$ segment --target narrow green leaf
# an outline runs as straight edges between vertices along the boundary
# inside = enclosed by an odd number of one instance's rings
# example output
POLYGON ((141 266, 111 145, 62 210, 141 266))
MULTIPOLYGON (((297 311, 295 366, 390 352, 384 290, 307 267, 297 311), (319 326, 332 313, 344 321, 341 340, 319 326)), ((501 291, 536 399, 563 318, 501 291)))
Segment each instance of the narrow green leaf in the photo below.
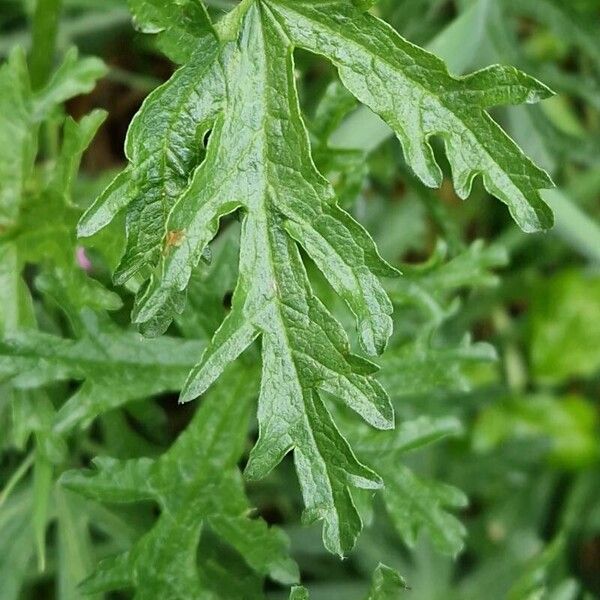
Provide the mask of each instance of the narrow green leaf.
POLYGON ((187 186, 190 174, 197 165, 201 156, 198 151, 204 136, 214 119, 223 94, 221 66, 215 61, 219 47, 213 35, 207 35, 200 39, 189 62, 175 73, 170 81, 157 89, 146 99, 142 108, 131 123, 127 137, 125 151, 131 166, 119 175, 84 215, 79 225, 78 232, 80 236, 90 236, 108 224, 117 213, 127 207, 127 226, 128 242, 126 252, 115 275, 116 282, 123 282, 140 269, 154 263, 160 254, 166 219, 175 201, 187 186), (148 138, 146 131, 153 131, 148 138))
MULTIPOLYGON (((93 551, 91 537, 89 533, 89 515, 85 505, 74 494, 58 489, 54 495, 56 500, 58 532, 58 564, 59 568, 58 581, 58 600, 79 600, 81 594, 78 588, 79 584, 91 571, 93 562, 93 551)), ((92 597, 88 600, 100 600, 92 597)))
POLYGON ((46 564, 46 534, 48 515, 48 507, 53 480, 53 468, 43 452, 37 451, 36 455, 33 473, 33 494, 32 521, 39 571, 44 573, 46 564))
POLYGON ((33 18, 30 60, 31 70, 31 78, 34 89, 42 87, 46 82, 52 69, 55 53, 55 47, 63 0, 36 0, 33 18))
POLYGON ((62 145, 56 163, 49 186, 51 191, 62 196, 65 203, 70 203, 72 190, 80 165, 83 154, 90 144, 107 117, 107 113, 102 110, 94 110, 77 122, 69 116, 64 123, 62 145))
POLYGON ((36 131, 33 125, 31 113, 32 92, 30 88, 24 52, 19 48, 15 48, 6 63, 0 67, 0 179, 3 183, 0 187, 0 233, 16 220, 25 184, 33 167, 36 149, 36 131))
POLYGON ((32 301, 29 291, 20 275, 20 266, 17 246, 13 243, 0 243, 0 333, 7 334, 15 331, 20 327, 31 327, 34 321, 32 301))

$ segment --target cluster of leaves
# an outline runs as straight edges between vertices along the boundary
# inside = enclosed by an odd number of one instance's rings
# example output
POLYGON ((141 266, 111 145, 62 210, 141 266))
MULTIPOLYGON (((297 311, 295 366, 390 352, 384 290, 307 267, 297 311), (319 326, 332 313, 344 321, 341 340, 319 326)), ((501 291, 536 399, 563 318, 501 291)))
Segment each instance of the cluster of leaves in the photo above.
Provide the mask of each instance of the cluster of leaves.
MULTIPOLYGON (((171 78, 149 94, 128 128, 125 167, 93 201, 106 176, 90 181, 77 175, 81 158, 106 116, 98 109, 77 121, 66 115, 65 101, 90 91, 107 70, 101 61, 69 51, 51 77, 39 78, 35 33, 29 75, 25 53, 17 47, 0 69, 0 420, 3 453, 0 529, 2 600, 41 596, 53 580, 61 600, 131 589, 135 598, 257 598, 272 597, 309 598, 301 581, 315 578, 314 597, 389 599, 401 597, 408 581, 416 598, 539 597, 549 585, 562 599, 596 583, 567 561, 568 545, 600 527, 596 510, 583 527, 574 516, 593 501, 598 460, 597 421, 590 398, 599 375, 598 280, 578 266, 541 281, 537 273, 570 262, 573 251, 600 263, 595 225, 568 199, 575 194, 595 198, 600 180, 585 149, 595 148, 598 108, 590 99, 600 77, 600 52, 589 17, 599 6, 590 0, 567 8, 555 0, 455 2, 459 15, 448 23, 439 1, 245 0, 237 3, 184 0, 128 0, 134 23, 177 68, 171 78), (494 107, 537 102, 553 95, 544 84, 505 62, 524 68, 588 105, 583 116, 567 94, 548 102, 548 109, 514 107, 501 115, 510 131, 562 186, 551 193, 552 178, 526 156, 487 111, 494 107), (487 202, 488 193, 500 199, 520 228, 529 233, 549 228, 555 207, 560 237, 515 235, 503 214, 487 202), (555 53, 573 52, 582 65, 571 74, 555 55, 549 65, 541 45, 554 35, 564 40, 555 53), (473 569, 462 570, 453 560, 464 548, 467 525, 473 536, 473 569), (544 510, 559 489, 565 511, 549 525, 544 510), (428 45, 443 60, 400 37, 397 29, 428 45), (527 45, 515 38, 524 18, 532 25, 527 45), (323 556, 322 549, 351 559, 352 569, 323 556), (507 266, 511 253, 515 267, 501 283, 494 271, 507 266), (500 235, 493 243, 473 241, 470 228, 480 235, 500 235), (589 174, 585 188, 571 185, 583 170, 589 174), (480 197, 458 212, 456 198, 480 197), (312 539, 315 522, 322 522, 322 543, 312 539), (572 233, 583 218, 586 240, 572 233), (510 317, 521 301, 530 313, 510 317), (36 553, 40 575, 30 569, 36 553)), ((37 1, 33 30, 51 16, 52 2, 37 1)), ((86 2, 66 2, 65 21, 80 19, 86 2)), ((121 11, 117 1, 92 10, 121 11)))

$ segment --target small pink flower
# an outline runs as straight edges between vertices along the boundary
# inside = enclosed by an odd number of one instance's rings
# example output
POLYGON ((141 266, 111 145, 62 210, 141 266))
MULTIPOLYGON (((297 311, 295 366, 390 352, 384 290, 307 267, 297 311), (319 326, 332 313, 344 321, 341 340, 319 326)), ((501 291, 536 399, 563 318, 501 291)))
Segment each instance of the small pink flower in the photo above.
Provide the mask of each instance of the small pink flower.
POLYGON ((88 273, 92 268, 92 264, 87 256, 84 248, 79 245, 76 249, 76 259, 79 266, 88 273))

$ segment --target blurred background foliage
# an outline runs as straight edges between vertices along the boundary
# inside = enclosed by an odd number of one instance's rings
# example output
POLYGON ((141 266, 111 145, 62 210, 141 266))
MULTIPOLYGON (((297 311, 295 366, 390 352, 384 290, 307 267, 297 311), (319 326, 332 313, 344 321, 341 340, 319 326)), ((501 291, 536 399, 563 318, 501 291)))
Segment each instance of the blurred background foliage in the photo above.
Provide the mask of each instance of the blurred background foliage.
MULTIPOLYGON (((443 57, 456 76, 496 62, 516 65, 551 86, 558 95, 536 107, 507 107, 492 114, 530 155, 551 174, 558 187, 543 194, 556 213, 556 227, 548 234, 526 235, 518 231, 504 208, 476 184, 471 199, 463 204, 447 183, 439 190, 425 189, 406 168, 398 145, 383 122, 343 93, 330 66, 316 57, 297 53, 298 82, 317 164, 336 186, 341 203, 368 227, 385 257, 401 267, 404 277, 387 285, 395 306, 395 332, 390 350, 382 358, 381 380, 394 400, 399 423, 435 424, 434 444, 417 450, 408 446, 372 458, 378 470, 388 470, 396 488, 394 498, 378 497, 373 510, 357 496, 367 526, 350 558, 342 562, 324 551, 318 529, 299 526, 301 503, 291 460, 247 492, 260 515, 283 528, 291 538, 291 550, 314 600, 359 599, 367 592, 372 571, 380 560, 397 569, 408 583, 412 600, 527 599, 570 600, 600 598, 600 104, 600 1, 589 0, 380 0, 373 9, 406 37, 443 57)), ((190 421, 196 406, 178 407, 168 385, 100 417, 90 429, 62 435, 54 428, 55 413, 78 388, 79 375, 32 392, 1 385, 5 364, 0 357, 0 485, 0 599, 79 598, 77 584, 102 556, 129 546, 157 517, 151 508, 107 508, 62 490, 55 482, 64 468, 85 465, 96 453, 122 457, 159 456, 190 421)), ((150 38, 134 32, 124 0, 63 0, 56 32, 57 57, 75 45, 82 55, 100 56, 109 68, 92 93, 75 96, 51 111, 48 122, 60 122, 67 113, 77 120, 96 107, 109 112, 86 154, 70 192, 74 212, 61 215, 62 231, 20 233, 25 255, 19 259, 28 287, 28 317, 44 331, 68 338, 91 329, 78 318, 80 306, 70 306, 68 287, 81 285, 58 252, 48 250, 58 234, 75 251, 74 222, 123 164, 123 141, 129 122, 147 94, 172 74, 174 67, 157 53, 150 38)), ((212 264, 199 272, 190 292, 189 306, 169 334, 205 340, 222 317, 235 275, 228 259, 237 252, 230 227, 216 241, 212 264)), ((117 225, 93 238, 87 250, 94 279, 105 287, 91 290, 86 306, 121 330, 127 329, 132 297, 129 289, 113 289, 109 274, 121 251, 122 233, 117 225)), ((18 44, 31 49, 35 31, 35 0, 2 0, 0 7, 0 56, 3 61, 18 44)), ((55 130, 47 125, 40 134, 38 159, 28 188, 42 189, 52 167, 55 130)), ((313 267, 310 276, 343 321, 349 317, 313 267)), ((370 435, 340 414, 346 433, 368 452, 370 435)), ((215 19, 235 3, 224 0, 206 0, 215 19)), ((6 275, 12 246, 0 235, 0 251, 6 275)), ((44 80, 53 51, 40 57, 37 75, 44 80)), ((268 598, 287 598, 287 590, 268 583, 268 598)))

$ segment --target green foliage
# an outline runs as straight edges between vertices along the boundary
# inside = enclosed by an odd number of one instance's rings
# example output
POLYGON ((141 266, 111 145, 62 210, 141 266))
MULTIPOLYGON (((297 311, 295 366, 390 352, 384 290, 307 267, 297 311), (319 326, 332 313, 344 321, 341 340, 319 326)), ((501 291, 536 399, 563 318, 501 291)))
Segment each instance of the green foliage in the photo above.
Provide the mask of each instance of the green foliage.
POLYGON ((445 509, 458 509, 467 506, 467 498, 460 490, 448 485, 418 478, 409 468, 402 465, 402 457, 406 453, 460 432, 460 423, 451 417, 434 420, 422 417, 413 421, 406 421, 396 428, 396 432, 379 434, 366 430, 357 435, 358 440, 355 447, 361 456, 380 473, 384 482, 383 500, 391 520, 401 537, 409 547, 414 547, 420 530, 426 531, 435 546, 443 553, 455 555, 463 548, 464 526, 451 514, 445 509))
POLYGON ((404 579, 400 576, 392 569, 383 564, 379 564, 373 575, 372 586, 367 600, 391 600, 398 597, 399 593, 408 588, 404 579))
MULTIPOLYGON (((96 461, 98 472, 90 475, 77 471, 64 473, 62 480, 63 485, 94 499, 109 502, 133 502, 152 499, 161 507, 161 515, 154 527, 137 542, 127 553, 109 558, 100 564, 97 572, 84 583, 84 590, 89 593, 136 587, 136 599, 166 597, 175 599, 200 598, 212 587, 222 597, 260 597, 259 581, 239 594, 234 592, 236 581, 230 582, 233 588, 228 594, 224 588, 225 583, 211 564, 211 556, 204 557, 196 571, 196 553, 201 530, 207 527, 235 549, 259 577, 268 575, 285 584, 298 580, 297 567, 286 555, 286 540, 282 533, 266 526, 262 520, 250 518, 248 501, 245 497, 242 480, 236 466, 244 447, 248 419, 255 391, 246 371, 241 368, 222 380, 206 399, 187 429, 165 454, 155 461, 144 458, 125 461, 103 458, 96 461)), ((243 568, 239 576, 232 573, 228 577, 248 577, 243 568)))
MULTIPOLYGON (((405 581, 397 572, 383 564, 380 563, 374 572, 370 591, 364 600, 392 600, 399 597, 399 594, 408 589, 405 581)), ((289 600, 309 600, 309 595, 306 588, 298 587, 294 587, 290 594, 289 600)))
POLYGON ((0 152, 0 600, 113 598, 350 600, 524 598, 588 599, 600 593, 600 583, 591 564, 600 530, 598 417, 598 239, 600 84, 597 1, 514 0, 168 0, 9 0, 0 14, 0 152))
POLYGON ((531 324, 531 362, 536 377, 542 381, 551 383, 571 378, 590 376, 597 372, 600 365, 600 280, 594 276, 588 276, 576 271, 566 271, 554 279, 542 284, 532 307, 531 324))
POLYGON ((79 340, 71 340, 36 331, 30 331, 7 337, 0 345, 0 377, 9 381, 15 389, 25 389, 42 386, 51 382, 67 380, 84 381, 83 385, 61 408, 56 417, 55 428, 63 432, 77 425, 87 426, 99 415, 133 400, 180 389, 195 358, 201 354, 204 344, 196 341, 186 341, 164 337, 158 340, 148 340, 133 332, 124 332, 114 327, 106 317, 84 313, 81 320, 83 329, 79 340))
MULTIPOLYGON (((100 60, 94 58, 79 59, 75 48, 68 53, 63 63, 45 87, 33 93, 29 82, 24 53, 17 47, 0 70, 0 86, 3 92, 0 98, 0 107, 2 115, 0 123, 0 176, 3 182, 0 194, 0 223, 4 229, 15 224, 32 172, 36 155, 36 145, 40 123, 50 116, 53 110, 68 99, 91 90, 96 80, 105 74, 105 68, 100 60)), ((63 161, 73 161, 72 167, 63 164, 62 182, 59 166, 56 173, 57 180, 52 191, 66 193, 65 185, 77 170, 77 150, 65 144, 63 161)), ((81 137, 87 134, 88 142, 94 132, 92 122, 99 126, 97 114, 82 126, 81 137)), ((70 125, 70 137, 77 136, 74 125, 70 125)), ((81 140, 81 153, 88 144, 81 140)), ((75 140, 68 140, 72 146, 76 144, 75 140)))
MULTIPOLYGON (((79 234, 92 235, 126 207, 129 243, 116 275, 117 283, 159 262, 136 301, 132 317, 148 335, 164 333, 174 315, 182 311, 191 274, 226 215, 243 209, 239 274, 231 310, 183 388, 183 402, 201 395, 230 363, 258 337, 262 337, 263 377, 258 409, 260 432, 246 472, 250 480, 265 477, 292 448, 306 506, 305 521, 324 519, 324 542, 329 549, 344 555, 353 545, 361 527, 348 487, 378 488, 381 480, 358 462, 335 426, 317 393, 334 395, 375 427, 386 429, 393 425, 391 406, 382 389, 369 377, 374 367, 351 353, 344 332, 311 290, 296 243, 304 249, 355 316, 363 351, 373 355, 383 352, 391 332, 391 304, 376 276, 395 276, 395 270, 382 260, 362 227, 336 205, 333 189, 315 169, 295 90, 292 51, 295 45, 326 56, 337 65, 343 85, 388 122, 400 139, 409 164, 427 185, 440 186, 441 174, 427 140, 441 134, 447 145, 457 193, 467 196, 475 173, 482 173, 486 187, 504 201, 525 231, 549 226, 551 218, 536 189, 550 185, 550 180, 529 162, 483 111, 494 104, 533 102, 550 95, 546 87, 512 68, 494 67, 461 80, 451 79, 439 60, 411 46, 381 22, 341 3, 242 2, 215 30, 202 26, 194 30, 187 20, 179 24, 195 40, 195 56, 148 99, 130 128, 126 149, 130 164, 83 217, 79 234), (198 165, 197 145, 211 129, 204 161, 198 165), (379 90, 377 78, 397 82, 397 89, 379 90), (366 65, 378 75, 371 81, 363 79, 366 65), (418 70, 403 68, 408 59, 418 65, 418 70), (422 130, 412 130, 417 122, 428 123, 422 130), (395 104, 398 97, 407 98, 405 107, 395 104)), ((171 36, 171 16, 143 3, 135 13, 144 30, 160 31, 160 41, 171 36)))
POLYGON ((595 462, 600 451, 597 436, 598 419, 591 404, 583 398, 572 396, 561 398, 531 396, 526 398, 511 398, 482 412, 473 433, 473 443, 480 451, 488 451, 511 437, 538 438, 545 438, 548 445, 548 452, 550 460, 564 467, 573 468, 595 462))

